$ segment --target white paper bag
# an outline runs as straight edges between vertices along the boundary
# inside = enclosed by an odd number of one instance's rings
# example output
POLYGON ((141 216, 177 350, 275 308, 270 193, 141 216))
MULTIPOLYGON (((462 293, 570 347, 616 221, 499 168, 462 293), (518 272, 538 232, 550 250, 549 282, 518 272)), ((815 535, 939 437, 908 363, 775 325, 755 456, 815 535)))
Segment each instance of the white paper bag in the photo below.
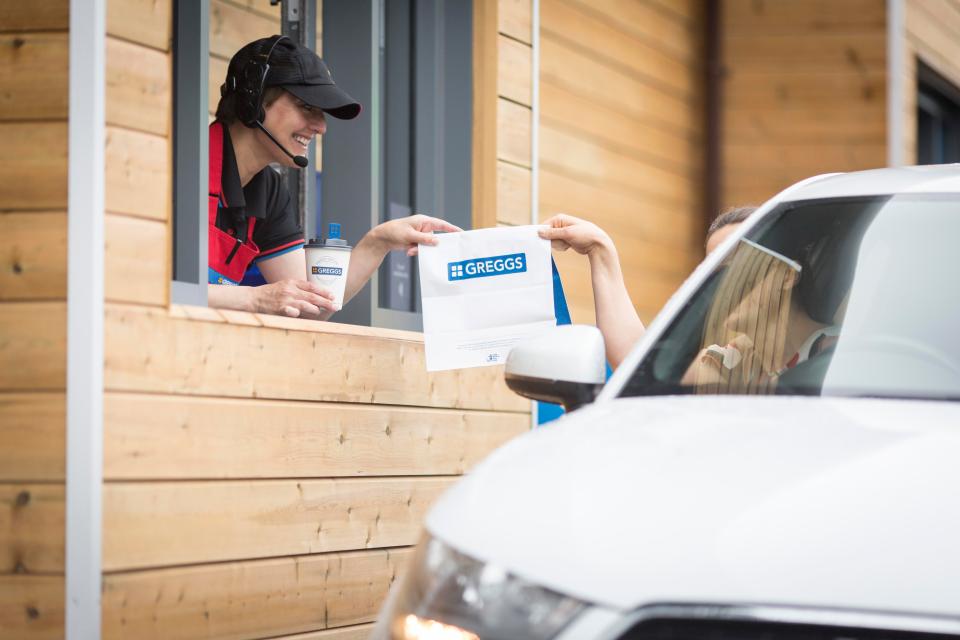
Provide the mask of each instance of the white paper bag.
POLYGON ((555 325, 550 243, 537 235, 537 225, 509 228, 495 228, 437 235, 439 242, 436 246, 420 245, 419 265, 427 371, 503 364, 511 348, 519 341, 555 325))

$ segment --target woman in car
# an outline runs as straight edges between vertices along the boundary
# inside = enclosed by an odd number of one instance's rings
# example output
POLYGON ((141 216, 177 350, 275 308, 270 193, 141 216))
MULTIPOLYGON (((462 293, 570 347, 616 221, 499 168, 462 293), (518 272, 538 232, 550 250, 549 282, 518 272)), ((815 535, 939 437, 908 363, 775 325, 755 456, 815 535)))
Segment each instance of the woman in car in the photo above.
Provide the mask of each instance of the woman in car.
MULTIPOLYGON (((589 258, 597 324, 604 338, 607 360, 615 369, 646 330, 635 309, 625 285, 616 248, 608 234, 594 223, 565 214, 557 214, 543 223, 547 227, 540 230, 540 236, 550 240, 553 248, 560 251, 571 249, 589 258)), ((710 253, 751 214, 755 211, 757 207, 745 206, 728 209, 720 214, 709 227, 706 239, 706 253, 710 253)))

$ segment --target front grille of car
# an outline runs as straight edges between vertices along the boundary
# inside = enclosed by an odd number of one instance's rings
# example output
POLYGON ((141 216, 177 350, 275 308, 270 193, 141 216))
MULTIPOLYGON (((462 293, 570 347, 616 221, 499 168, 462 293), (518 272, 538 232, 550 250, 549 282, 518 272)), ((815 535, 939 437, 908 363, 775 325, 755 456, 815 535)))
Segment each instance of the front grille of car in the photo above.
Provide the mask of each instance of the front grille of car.
POLYGON ((955 640, 960 639, 960 619, 865 612, 774 607, 666 605, 641 609, 623 632, 613 636, 618 640, 955 640))

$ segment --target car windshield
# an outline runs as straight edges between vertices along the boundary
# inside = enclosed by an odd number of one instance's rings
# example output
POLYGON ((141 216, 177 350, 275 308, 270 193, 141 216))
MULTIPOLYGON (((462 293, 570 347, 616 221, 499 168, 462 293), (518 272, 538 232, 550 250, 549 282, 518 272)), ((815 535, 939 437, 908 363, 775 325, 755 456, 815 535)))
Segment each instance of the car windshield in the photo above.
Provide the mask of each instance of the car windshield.
POLYGON ((960 238, 960 195, 821 199, 780 204, 732 248, 643 358, 618 395, 735 394, 822 395, 942 399, 960 399, 960 261, 956 248, 960 238))

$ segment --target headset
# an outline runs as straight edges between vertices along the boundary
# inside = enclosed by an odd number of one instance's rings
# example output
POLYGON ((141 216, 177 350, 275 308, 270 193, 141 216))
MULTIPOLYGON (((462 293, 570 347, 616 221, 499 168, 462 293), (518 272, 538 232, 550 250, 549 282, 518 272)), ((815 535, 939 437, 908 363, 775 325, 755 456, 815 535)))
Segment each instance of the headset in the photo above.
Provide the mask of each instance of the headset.
POLYGON ((258 48, 258 52, 243 62, 240 71, 240 79, 235 75, 228 75, 227 80, 221 89, 222 95, 229 91, 235 93, 235 109, 238 119, 248 128, 258 128, 299 167, 304 168, 310 163, 306 156, 292 154, 264 127, 265 111, 262 104, 263 94, 270 69, 270 59, 278 44, 284 40, 290 41, 289 37, 282 35, 275 35, 258 48))
POLYGON ((284 40, 289 40, 288 36, 275 35, 262 45, 257 52, 243 61, 237 74, 228 76, 225 86, 225 90, 235 93, 235 108, 238 119, 249 128, 256 128, 257 121, 263 122, 265 115, 262 103, 263 95, 270 68, 270 60, 274 51, 279 43, 284 40))

